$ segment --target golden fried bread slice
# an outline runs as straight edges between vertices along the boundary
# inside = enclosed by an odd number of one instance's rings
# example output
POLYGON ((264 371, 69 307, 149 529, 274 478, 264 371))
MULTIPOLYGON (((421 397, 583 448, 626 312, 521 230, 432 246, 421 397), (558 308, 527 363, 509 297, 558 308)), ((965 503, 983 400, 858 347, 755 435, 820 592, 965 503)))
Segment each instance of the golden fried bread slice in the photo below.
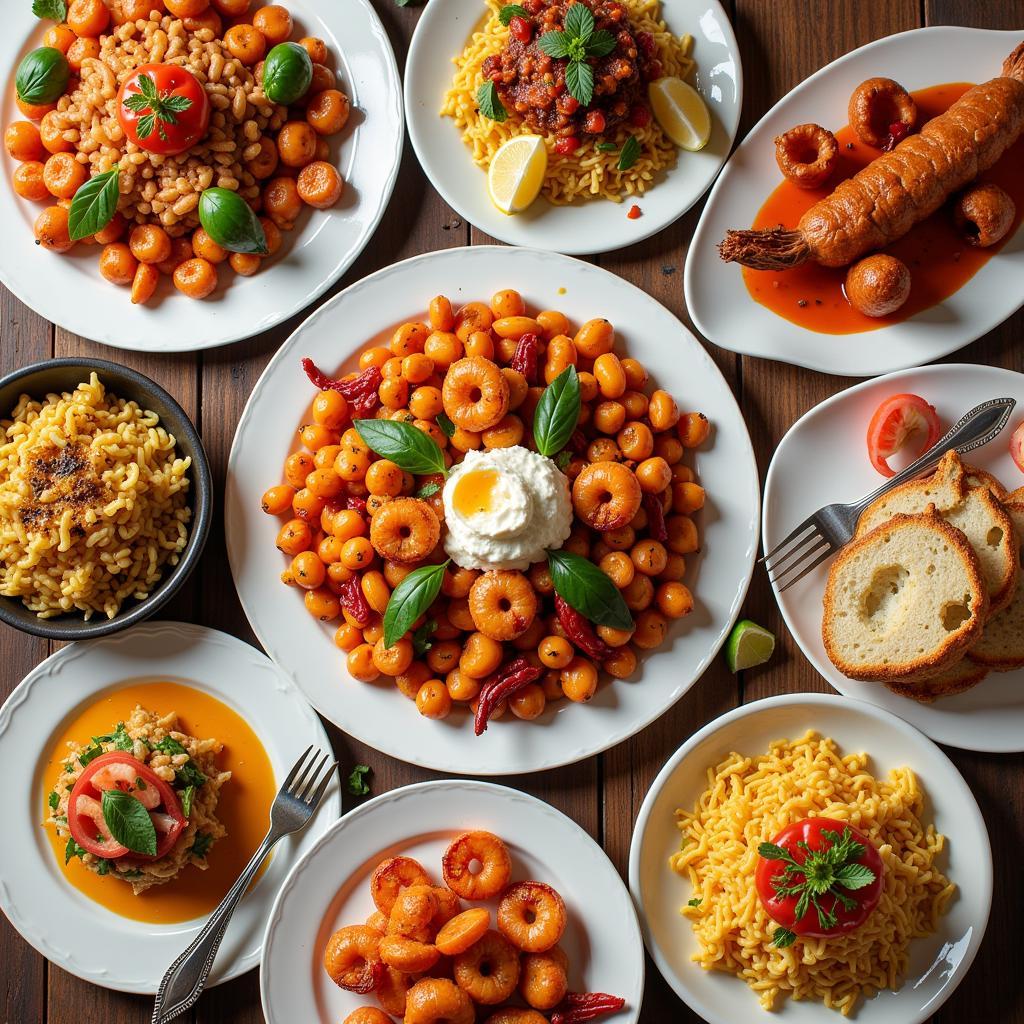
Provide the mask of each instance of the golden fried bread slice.
MULTIPOLYGON (((1020 586, 1009 605, 988 620, 982 636, 968 653, 972 662, 1001 672, 1024 667, 1024 588, 1020 586)), ((1018 543, 1018 558, 1024 560, 1024 549, 1019 545, 1024 544, 1024 487, 1015 492, 1022 500, 1014 502, 1008 502, 1004 505, 1015 527, 1018 543)))
POLYGON ((922 703, 929 703, 941 698, 964 692, 979 684, 989 673, 989 668, 972 662, 969 657, 961 660, 928 679, 917 681, 886 682, 887 687, 894 693, 914 699, 922 703))

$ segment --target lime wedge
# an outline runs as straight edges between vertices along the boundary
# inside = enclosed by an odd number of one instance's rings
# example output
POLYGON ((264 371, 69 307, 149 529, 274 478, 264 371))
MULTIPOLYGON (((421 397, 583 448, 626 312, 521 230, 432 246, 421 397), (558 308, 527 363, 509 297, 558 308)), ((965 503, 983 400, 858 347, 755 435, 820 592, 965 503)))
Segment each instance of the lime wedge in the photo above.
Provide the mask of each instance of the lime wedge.
POLYGON ((733 629, 728 639, 725 651, 728 668, 734 673, 764 664, 771 658, 775 647, 775 635, 753 622, 745 619, 738 622, 733 629))

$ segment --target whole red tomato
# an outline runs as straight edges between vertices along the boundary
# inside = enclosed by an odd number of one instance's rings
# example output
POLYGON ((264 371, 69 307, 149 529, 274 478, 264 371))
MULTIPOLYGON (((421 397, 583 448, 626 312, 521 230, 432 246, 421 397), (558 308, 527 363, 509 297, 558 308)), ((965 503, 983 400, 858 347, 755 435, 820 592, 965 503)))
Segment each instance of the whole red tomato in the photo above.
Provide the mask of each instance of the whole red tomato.
POLYGON ((800 820, 784 828, 771 843, 761 844, 755 878, 758 895, 767 912, 782 927, 775 937, 776 946, 789 945, 797 935, 822 938, 848 933, 862 925, 877 905, 882 892, 884 867, 877 849, 864 833, 846 823, 823 817, 800 820))
POLYGON ((118 121, 129 139, 145 150, 162 155, 176 155, 190 148, 204 136, 208 128, 211 110, 209 99, 203 87, 195 76, 184 68, 165 64, 149 64, 138 67, 123 83, 118 94, 118 121))

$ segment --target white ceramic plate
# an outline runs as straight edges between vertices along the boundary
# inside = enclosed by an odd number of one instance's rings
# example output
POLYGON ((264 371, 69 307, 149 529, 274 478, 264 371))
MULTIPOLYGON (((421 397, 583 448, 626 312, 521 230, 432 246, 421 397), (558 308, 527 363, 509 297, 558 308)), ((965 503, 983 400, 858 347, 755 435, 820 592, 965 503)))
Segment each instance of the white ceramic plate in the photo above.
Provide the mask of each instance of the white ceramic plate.
MULTIPOLYGON (((348 0, 343 4, 327 4, 312 0, 285 0, 302 34, 321 37, 327 42, 339 83, 352 100, 353 114, 345 132, 331 139, 331 161, 338 167, 347 185, 340 203, 330 211, 304 210, 296 230, 287 234, 280 253, 257 276, 247 278, 222 270, 220 287, 205 301, 188 300, 164 279, 156 297, 144 307, 131 304, 127 289, 114 287, 101 277, 97 264, 99 248, 81 245, 65 256, 56 256, 33 244, 33 223, 43 205, 20 200, 8 186, 15 164, 4 149, 1 157, 6 187, 0 188, 0 219, 8 236, 0 254, 0 281, 40 315, 66 329, 114 347, 152 352, 191 351, 223 345, 268 330, 311 303, 342 275, 362 251, 378 225, 392 193, 400 164, 404 135, 399 75, 388 37, 368 0, 348 0)), ((3 123, 22 118, 14 102, 13 75, 22 55, 40 44, 44 23, 33 18, 28 4, 21 7, 14 26, 0 36, 0 66, 9 85, 2 105, 3 123)))
POLYGON ((713 120, 713 134, 706 148, 696 153, 679 151, 677 164, 651 190, 636 200, 644 214, 635 221, 626 217, 632 199, 619 203, 597 200, 555 207, 541 197, 524 213, 510 217, 494 208, 487 191, 486 170, 476 167, 453 121, 438 114, 455 69, 450 59, 459 53, 487 12, 483 0, 431 0, 420 18, 410 46, 404 81, 406 115, 413 147, 425 173, 447 204, 476 227, 509 244, 531 246, 571 254, 606 252, 642 241, 662 230, 684 214, 706 191, 728 155, 737 131, 742 101, 742 70, 739 50, 730 22, 718 0, 662 0, 662 11, 669 29, 677 34, 692 33, 697 67, 693 81, 708 106, 713 120))
POLYGON ((996 76, 1005 57, 1020 40, 1020 31, 1005 32, 936 26, 889 36, 857 49, 815 73, 772 108, 735 151, 712 190, 688 252, 684 276, 686 303, 697 329, 716 344, 733 351, 842 375, 869 376, 926 363, 963 347, 1008 318, 1024 301, 1019 284, 1024 266, 1024 232, 1020 232, 961 289, 944 302, 901 323, 871 331, 845 335, 823 335, 790 323, 753 300, 746 290, 739 266, 721 262, 716 248, 728 229, 748 227, 781 178, 775 161, 773 138, 797 124, 811 121, 835 128, 846 123, 849 95, 862 80, 878 75, 895 77, 912 91, 951 80, 981 82, 996 76))
MULTIPOLYGON (((789 430, 778 447, 767 474, 763 518, 764 551, 771 550, 814 510, 828 503, 855 501, 883 482, 868 460, 865 439, 870 416, 885 397, 904 392, 918 394, 934 405, 946 428, 976 405, 988 399, 1009 396, 1019 402, 1009 424, 998 438, 969 457, 971 464, 989 470, 1011 490, 1024 483, 1024 478, 1008 454, 1010 431, 1024 418, 1024 375, 999 368, 967 364, 944 364, 896 373, 844 390, 808 412, 789 430)), ((817 671, 840 693, 876 704, 906 719, 940 743, 981 751, 1010 752, 1024 750, 1024 671, 990 674, 982 683, 967 692, 926 704, 892 694, 883 684, 854 681, 840 674, 826 657, 821 637, 822 600, 829 567, 828 561, 776 598, 789 630, 817 671)))
POLYGON ((639 911, 647 947, 663 976, 683 1001, 710 1024, 779 1020, 792 1024, 825 1024, 836 1021, 836 1012, 819 1003, 787 1000, 771 1015, 760 1010, 756 995, 742 980, 724 972, 706 971, 689 959, 698 947, 691 926, 678 911, 691 895, 690 883, 670 870, 668 858, 680 848, 674 813, 676 807, 691 807, 707 783, 706 770, 733 751, 753 756, 766 752, 771 741, 798 737, 811 728, 836 740, 843 753, 867 752, 871 771, 877 778, 906 765, 918 775, 926 795, 925 817, 949 840, 940 866, 959 889, 935 934, 912 941, 908 973, 899 992, 885 991, 859 1005, 854 1018, 862 1024, 919 1024, 934 1014, 964 978, 984 938, 992 900, 992 864, 990 844, 983 817, 967 785, 945 754, 922 734, 899 719, 865 703, 822 694, 795 694, 773 697, 739 707, 705 726, 672 756, 651 787, 639 814, 630 850, 629 885, 639 911))
POLYGON ((251 625, 268 653, 291 674, 313 706, 345 731, 395 758, 450 773, 489 775, 536 771, 581 760, 635 734, 669 707, 700 677, 728 633, 745 595, 757 542, 759 497, 757 473, 746 427, 728 385, 700 344, 664 307, 611 273, 557 254, 502 247, 471 247, 422 255, 378 272, 346 290, 315 312, 280 349, 258 382, 241 418, 229 460, 226 494, 226 533, 234 582, 251 625), (617 328, 620 350, 638 358, 682 405, 701 408, 714 424, 711 441, 696 454, 696 472, 709 497, 699 522, 703 552, 689 561, 686 583, 695 594, 696 611, 671 629, 671 644, 645 658, 637 678, 643 681, 603 685, 585 708, 561 702, 531 724, 507 716, 476 738, 465 713, 454 713, 442 723, 424 718, 391 686, 354 683, 344 670, 344 654, 332 643, 333 628, 312 620, 298 595, 283 588, 278 578, 286 563, 274 546, 281 521, 260 511, 262 491, 276 483, 312 394, 299 360, 308 355, 328 373, 406 319, 422 317, 428 299, 441 292, 457 303, 488 297, 505 286, 518 288, 532 308, 559 308, 576 324, 596 316, 607 317, 617 328))
MULTIPOLYGON (((50 961, 79 978, 104 987, 141 994, 152 994, 170 963, 193 941, 206 919, 164 925, 126 919, 102 907, 66 882, 39 820, 47 754, 68 720, 106 693, 136 681, 173 681, 195 688, 225 703, 246 719, 264 745, 277 779, 283 779, 296 759, 311 744, 331 750, 325 731, 288 678, 254 647, 226 634, 187 623, 149 622, 108 638, 66 646, 43 662, 22 681, 0 710, 0 769, 8 779, 26 778, 25 765, 33 766, 31 781, 8 800, 3 878, 0 882, 0 907, 25 940, 50 961)), ((341 813, 340 790, 335 781, 324 796, 323 804, 305 830, 279 844, 268 867, 235 912, 212 972, 213 985, 249 971, 259 960, 263 922, 292 864, 309 849, 341 813)))
MULTIPOLYGON (((568 925, 560 944, 570 959, 570 991, 604 991, 626 999, 626 1008, 609 1018, 609 1024, 633 1024, 638 1018, 644 987, 643 943, 628 892, 605 853, 581 827, 548 804, 518 791, 483 782, 442 780, 400 788, 376 798, 343 817, 291 871, 274 905, 267 925, 260 975, 263 1012, 269 1024, 335 1024, 359 1005, 376 1005, 372 996, 358 996, 335 987, 322 968, 323 951, 331 932, 346 924, 361 924, 374 910, 367 883, 379 860, 399 854, 416 858, 436 881, 441 883, 441 855, 452 838, 466 829, 486 829, 504 838, 512 857, 512 881, 537 880, 551 885, 562 895, 568 910, 568 925)), ((494 926, 495 901, 488 901, 494 926)))

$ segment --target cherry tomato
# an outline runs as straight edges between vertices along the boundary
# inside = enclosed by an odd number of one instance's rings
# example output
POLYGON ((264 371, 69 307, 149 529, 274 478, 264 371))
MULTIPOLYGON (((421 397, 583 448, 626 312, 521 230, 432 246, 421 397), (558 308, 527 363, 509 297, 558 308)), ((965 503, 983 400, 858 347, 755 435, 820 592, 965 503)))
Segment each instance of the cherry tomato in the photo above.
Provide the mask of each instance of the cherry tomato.
POLYGON ((68 803, 68 827, 75 842, 89 853, 111 860, 128 856, 140 860, 157 860, 168 853, 187 824, 180 802, 174 790, 148 767, 126 752, 112 751, 97 757, 88 764, 73 787, 68 803), (113 838, 102 814, 102 791, 115 788, 130 794, 142 804, 150 814, 157 834, 157 844, 155 857, 133 852, 113 838))
POLYGON ((870 460, 875 469, 884 476, 891 477, 896 473, 888 464, 888 459, 904 446, 911 434, 920 433, 922 438, 914 457, 919 456, 933 446, 940 437, 942 430, 935 408, 919 396, 907 393, 901 393, 890 397, 882 402, 872 417, 867 432, 867 443, 870 460))
POLYGON ((513 16, 509 23, 510 34, 524 44, 528 44, 532 37, 532 25, 528 20, 519 16, 513 16))
POLYGON ((123 81, 118 94, 117 109, 119 123, 129 138, 143 149, 162 155, 177 155, 190 148, 206 134, 211 114, 209 98, 199 80, 184 68, 166 64, 148 64, 139 67, 123 81))
POLYGON ((796 822, 781 830, 771 844, 786 852, 788 859, 760 856, 755 873, 755 885, 762 904, 769 915, 784 929, 797 935, 820 938, 840 935, 853 931, 865 922, 880 900, 883 884, 884 865, 874 844, 862 831, 841 821, 816 816, 796 822), (798 919, 796 912, 801 895, 792 891, 810 880, 832 883, 811 901, 798 919), (856 887, 847 887, 837 880, 837 875, 857 882, 856 887), (855 846, 844 856, 842 847, 849 841, 855 846), (836 858, 821 857, 835 850, 836 858), (780 886, 789 891, 780 893, 780 886))
POLYGON ((1013 460, 1019 469, 1024 473, 1024 420, 1014 431, 1010 439, 1010 453, 1013 460))
POLYGON ((569 136, 558 139, 554 146, 555 152, 561 155, 572 155, 579 146, 579 140, 573 136, 569 136))

